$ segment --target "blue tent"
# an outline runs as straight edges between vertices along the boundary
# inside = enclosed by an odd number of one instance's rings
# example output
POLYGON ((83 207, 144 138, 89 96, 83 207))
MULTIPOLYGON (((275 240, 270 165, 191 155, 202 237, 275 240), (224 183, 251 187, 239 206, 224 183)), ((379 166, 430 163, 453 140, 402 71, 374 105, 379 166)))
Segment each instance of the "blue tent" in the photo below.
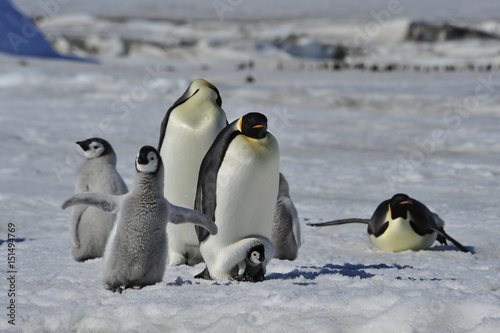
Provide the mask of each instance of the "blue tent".
POLYGON ((83 58, 72 55, 64 55, 55 51, 35 24, 12 4, 10 0, 0 0, 0 51, 11 54, 21 56, 28 56, 63 59, 98 63, 96 59, 83 58))

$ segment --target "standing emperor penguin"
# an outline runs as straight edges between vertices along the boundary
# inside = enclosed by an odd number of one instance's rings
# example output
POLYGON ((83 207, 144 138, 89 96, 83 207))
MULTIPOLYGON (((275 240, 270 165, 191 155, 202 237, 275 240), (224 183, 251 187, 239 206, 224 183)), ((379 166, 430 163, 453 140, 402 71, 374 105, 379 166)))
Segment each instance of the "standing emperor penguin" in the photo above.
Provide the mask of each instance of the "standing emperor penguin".
MULTIPOLYGON (((75 193, 90 192, 99 192, 118 195, 127 193, 127 187, 122 178, 116 170, 116 164, 117 160, 116 155, 111 145, 105 140, 101 138, 91 138, 86 140, 76 142, 83 150, 86 158, 77 169, 76 176, 75 193)), ((72 244, 72 254, 74 259, 79 262, 103 256, 107 240, 113 227, 116 215, 111 213, 107 213, 93 207, 83 206, 78 206, 73 208, 69 219, 70 233, 72 244)))
MULTIPOLYGON (((158 149, 163 159, 165 172, 165 183, 164 190, 165 196, 172 204, 193 209, 199 170, 203 158, 220 131, 228 124, 225 113, 221 107, 222 100, 218 90, 215 86, 203 79, 199 79, 192 82, 186 91, 173 105, 167 112, 162 122, 158 149)), ((182 225, 167 224, 167 229, 169 249, 169 266, 186 264, 193 265, 203 261, 199 249, 199 243, 194 227, 188 224, 182 225)))
POLYGON ((219 232, 216 236, 210 235, 203 229, 196 227, 200 245, 200 250, 206 265, 206 269, 195 277, 218 280, 232 279, 257 282, 264 279, 267 264, 274 255, 274 247, 270 241, 272 229, 273 217, 278 192, 279 174, 279 148, 276 139, 267 130, 267 118, 259 113, 250 113, 230 124, 219 134, 203 160, 200 170, 196 195, 195 208, 209 217, 217 224, 219 232))
POLYGON ((290 197, 289 190, 289 186, 287 181, 282 173, 280 173, 278 197, 276 204, 274 215, 271 241, 273 244, 275 249, 274 258, 288 260, 295 260, 298 253, 298 249, 301 245, 301 241, 300 226, 297 211, 290 197))
POLYGON ((351 223, 362 223, 368 225, 367 232, 372 243, 380 250, 392 252, 399 252, 409 250, 417 251, 428 249, 436 240, 442 244, 447 244, 447 240, 451 241, 454 245, 464 252, 472 252, 446 233, 444 229, 444 221, 436 214, 432 212, 423 204, 405 194, 400 193, 395 195, 390 199, 384 201, 379 205, 370 219, 364 219, 352 218, 312 224, 307 224, 311 226, 322 226, 337 225, 351 223))
POLYGON ((167 252, 166 223, 170 222, 175 224, 184 223, 192 223, 207 229, 207 233, 213 234, 217 233, 217 226, 207 217, 197 211, 172 205, 165 199, 163 191, 163 166, 161 158, 156 149, 150 146, 144 146, 140 150, 136 158, 135 166, 136 170, 132 191, 121 196, 91 192, 75 194, 64 201, 62 205, 63 209, 75 205, 90 205, 107 212, 117 213, 117 221, 111 233, 105 250, 104 259, 103 281, 109 290, 122 292, 122 288, 141 287, 154 284, 161 281, 165 270, 167 252))

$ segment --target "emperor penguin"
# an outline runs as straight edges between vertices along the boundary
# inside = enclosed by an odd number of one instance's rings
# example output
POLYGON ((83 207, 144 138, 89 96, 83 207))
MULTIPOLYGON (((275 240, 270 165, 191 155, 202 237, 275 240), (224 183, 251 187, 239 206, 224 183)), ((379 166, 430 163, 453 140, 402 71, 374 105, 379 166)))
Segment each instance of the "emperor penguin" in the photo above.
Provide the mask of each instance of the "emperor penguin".
POLYGON ((271 241, 275 249, 274 258, 285 260, 295 260, 298 253, 298 249, 301 245, 301 241, 300 226, 297 211, 291 199, 289 192, 289 186, 287 180, 281 172, 279 175, 279 187, 278 196, 275 209, 272 230, 271 241))
POLYGON ((195 208, 210 217, 217 225, 219 231, 217 235, 210 235, 203 229, 196 227, 201 253, 206 264, 206 269, 195 277, 217 280, 240 280, 257 282, 262 280, 266 272, 266 266, 273 256, 274 247, 270 240, 272 231, 273 216, 278 193, 279 175, 279 146, 274 136, 267 131, 267 118, 261 113, 250 113, 231 123, 219 134, 207 153, 201 164, 196 195, 195 208))
MULTIPOLYGON (((76 142, 83 150, 86 158, 78 167, 76 172, 75 193, 90 192, 98 192, 119 195, 129 192, 126 185, 116 169, 117 158, 115 152, 109 142, 101 138, 94 137, 83 141, 76 142)), ((77 206, 72 209, 69 221, 70 234, 72 242, 72 254, 74 259, 79 262, 103 256, 107 240, 113 227, 116 215, 111 213, 104 212, 93 207, 83 206, 77 206)))
POLYGON ((136 172, 131 192, 119 196, 101 193, 90 192, 76 194, 66 199, 62 205, 62 209, 75 205, 90 205, 107 212, 117 213, 117 219, 106 246, 104 258, 103 281, 109 290, 122 292, 123 288, 140 287, 154 284, 162 280, 166 264, 167 249, 166 228, 167 221, 174 224, 191 223, 206 229, 208 234, 217 234, 217 227, 212 220, 197 211, 173 205, 165 199, 163 191, 163 166, 161 158, 156 149, 150 146, 144 146, 140 150, 136 158, 135 166, 136 172))
POLYGON ((338 220, 320 223, 307 224, 311 226, 323 226, 336 225, 350 223, 362 223, 368 225, 367 232, 372 243, 380 250, 392 252, 399 252, 409 250, 417 251, 428 249, 436 240, 442 244, 447 244, 447 240, 451 241, 457 248, 464 252, 472 252, 447 234, 444 229, 444 221, 436 214, 432 212, 423 204, 405 194, 400 193, 395 195, 390 199, 384 201, 379 205, 370 219, 361 219, 355 218, 338 220))
MULTIPOLYGON (((161 124, 161 131, 158 148, 164 162, 165 178, 164 192, 167 199, 173 204, 193 209, 199 170, 203 158, 218 134, 227 124, 225 112, 221 107, 222 101, 219 91, 214 85, 202 79, 197 79, 191 83, 187 90, 173 105, 167 112, 161 124)), ((185 264, 194 265, 203 261, 199 249, 199 243, 194 227, 188 224, 180 225, 168 224, 167 229, 169 249, 169 265, 173 266, 185 264)))

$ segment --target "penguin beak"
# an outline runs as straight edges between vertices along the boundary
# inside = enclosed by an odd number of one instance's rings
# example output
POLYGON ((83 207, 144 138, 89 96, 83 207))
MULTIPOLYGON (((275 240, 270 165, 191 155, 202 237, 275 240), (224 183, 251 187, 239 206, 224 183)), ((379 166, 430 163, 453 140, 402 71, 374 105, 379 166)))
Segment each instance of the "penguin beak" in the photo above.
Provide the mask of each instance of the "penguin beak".
POLYGON ((408 201, 403 201, 399 203, 400 205, 405 204, 412 204, 411 200, 406 200, 408 201))
POLYGON ((76 144, 78 144, 84 151, 88 150, 88 146, 86 142, 84 141, 77 141, 76 144))
POLYGON ((267 126, 265 125, 259 124, 252 127, 252 129, 254 129, 258 131, 257 138, 261 139, 265 137, 266 137, 267 130, 267 126))
POLYGON ((139 154, 139 156, 137 158, 137 163, 141 165, 147 165, 149 161, 148 162, 147 155, 143 154, 139 154))

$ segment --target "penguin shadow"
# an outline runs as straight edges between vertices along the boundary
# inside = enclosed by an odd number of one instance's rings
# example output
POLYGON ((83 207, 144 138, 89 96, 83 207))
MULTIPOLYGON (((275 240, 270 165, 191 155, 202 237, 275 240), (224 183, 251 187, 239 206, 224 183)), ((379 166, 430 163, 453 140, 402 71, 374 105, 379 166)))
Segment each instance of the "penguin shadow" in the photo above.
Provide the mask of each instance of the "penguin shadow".
MULTIPOLYGON (((317 277, 327 275, 340 275, 353 278, 358 277, 361 279, 366 279, 374 277, 377 274, 370 273, 365 270, 370 269, 413 269, 413 267, 408 265, 403 266, 395 264, 391 265, 383 264, 374 264, 370 265, 346 263, 342 265, 328 263, 323 266, 302 266, 293 270, 293 271, 286 273, 271 273, 266 276, 266 280, 293 280, 301 277, 307 280, 314 281, 317 277)), ((304 285, 316 284, 315 282, 297 282, 296 285, 304 285)))
MULTIPOLYGON (((188 285, 192 285, 193 283, 191 280, 183 280, 179 275, 174 282, 166 283, 167 286, 177 286, 188 285)), ((201 284, 198 282, 194 283, 196 284, 201 284)))
MULTIPOLYGON (((194 282, 188 279, 186 280, 182 279, 179 275, 174 282, 172 282, 166 283, 166 285, 171 287, 174 286, 181 287, 179 286, 190 285, 199 285, 202 283, 197 281, 194 282)), ((224 283, 221 283, 217 281, 211 281, 213 285, 223 285, 228 286, 233 284, 233 282, 239 283, 239 281, 228 281, 224 283)))
MULTIPOLYGON (((424 251, 440 252, 444 252, 451 251, 462 253, 457 247, 452 244, 443 245, 436 245, 424 251)), ((475 247, 473 246, 463 246, 470 251, 470 254, 476 254, 475 247)))

